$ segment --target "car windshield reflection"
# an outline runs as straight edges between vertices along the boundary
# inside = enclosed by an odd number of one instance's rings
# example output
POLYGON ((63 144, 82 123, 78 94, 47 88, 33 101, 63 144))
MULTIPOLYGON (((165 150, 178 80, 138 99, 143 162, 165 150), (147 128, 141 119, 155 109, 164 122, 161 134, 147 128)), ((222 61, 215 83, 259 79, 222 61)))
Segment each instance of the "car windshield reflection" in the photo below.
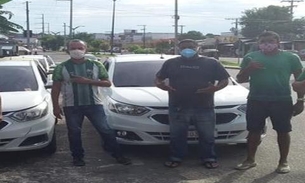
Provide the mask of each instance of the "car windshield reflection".
POLYGON ((3 66, 1 67, 0 68, 0 91, 3 92, 7 92, 26 91, 36 91, 38 90, 38 86, 32 67, 28 66, 3 66))

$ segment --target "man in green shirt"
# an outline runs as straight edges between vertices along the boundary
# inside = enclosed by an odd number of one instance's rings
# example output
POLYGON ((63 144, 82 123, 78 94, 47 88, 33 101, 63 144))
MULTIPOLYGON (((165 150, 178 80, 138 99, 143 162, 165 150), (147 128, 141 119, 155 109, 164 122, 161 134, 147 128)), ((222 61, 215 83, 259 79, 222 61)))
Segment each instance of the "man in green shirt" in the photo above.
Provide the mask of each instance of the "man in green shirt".
MULTIPOLYGON (((267 31, 260 34, 258 42, 260 51, 251 52, 245 56, 241 64, 241 69, 237 76, 237 81, 241 83, 249 81, 250 87, 248 98, 246 115, 248 135, 247 141, 248 149, 247 159, 235 168, 239 170, 245 170, 256 166, 255 157, 257 148, 261 141, 261 134, 265 125, 265 121, 267 117, 270 117, 274 129, 277 133, 280 156, 279 164, 276 170, 279 173, 288 173, 290 170, 287 159, 290 143, 291 119, 293 115, 297 115, 303 111, 303 101, 298 100, 293 106, 290 87, 290 78, 292 73, 295 79, 299 76, 302 70, 302 66, 300 62, 300 58, 296 55, 292 53, 280 50, 279 49, 279 45, 280 39, 277 33, 271 31, 267 31)), ((298 98, 302 98, 304 94, 298 93, 298 98)))
POLYGON ((81 134, 82 122, 86 116, 99 133, 103 140, 103 146, 106 151, 110 152, 113 157, 116 158, 117 162, 126 165, 132 163, 129 159, 124 157, 116 140, 115 132, 109 127, 99 93, 99 87, 110 87, 111 83, 108 78, 108 74, 102 63, 83 58, 84 57, 87 47, 86 43, 80 40, 71 40, 68 45, 68 50, 71 58, 67 61, 61 63, 54 69, 53 76, 53 83, 51 95, 52 95, 53 107, 53 111, 55 116, 60 119, 62 114, 59 103, 59 96, 61 91, 63 97, 63 101, 62 103, 66 122, 68 131, 68 135, 70 146, 70 150, 73 157, 73 164, 76 166, 85 166, 84 157, 84 150, 82 146, 81 134))

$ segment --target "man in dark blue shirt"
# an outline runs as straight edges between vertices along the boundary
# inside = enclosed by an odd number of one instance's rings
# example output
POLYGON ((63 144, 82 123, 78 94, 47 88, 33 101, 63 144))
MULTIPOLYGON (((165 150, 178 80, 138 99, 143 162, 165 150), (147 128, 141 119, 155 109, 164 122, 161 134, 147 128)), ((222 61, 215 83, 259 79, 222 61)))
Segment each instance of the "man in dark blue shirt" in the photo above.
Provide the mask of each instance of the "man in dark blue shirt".
POLYGON ((178 46, 179 46, 181 57, 179 57, 167 60, 163 65, 160 71, 157 73, 155 83, 158 88, 168 91, 169 95, 169 108, 170 130, 170 143, 171 155, 168 161, 164 163, 165 166, 173 168, 179 166, 187 152, 187 141, 188 127, 191 122, 195 125, 199 136, 200 155, 203 165, 207 168, 217 168, 218 166, 214 149, 215 141, 214 134, 216 119, 214 109, 214 93, 217 91, 222 89, 227 86, 229 75, 221 64, 216 59, 207 57, 199 57, 197 52, 198 48, 198 44, 193 40, 187 39, 180 42, 178 46), (169 79, 169 84, 165 84, 165 79, 169 79))

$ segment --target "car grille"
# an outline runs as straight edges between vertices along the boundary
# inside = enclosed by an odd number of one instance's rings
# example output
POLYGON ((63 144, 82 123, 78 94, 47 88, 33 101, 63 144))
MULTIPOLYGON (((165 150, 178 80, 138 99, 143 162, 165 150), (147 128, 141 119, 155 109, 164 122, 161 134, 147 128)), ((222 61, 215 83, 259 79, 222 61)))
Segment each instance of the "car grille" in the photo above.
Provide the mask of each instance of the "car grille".
POLYGON ((13 138, 9 138, 11 139, 0 139, 0 147, 5 145, 9 143, 13 140, 15 139, 13 138))
MULTIPOLYGON (((217 133, 217 137, 214 139, 218 140, 229 139, 234 137, 238 135, 244 131, 222 131, 217 133)), ((169 141, 170 139, 170 133, 168 132, 146 132, 155 138, 159 140, 165 141, 169 141)), ((198 141, 198 137, 188 137, 188 141, 198 141)))
POLYGON ((1 121, 3 122, 0 122, 0 130, 7 126, 9 123, 5 121, 1 121))
MULTIPOLYGON (((238 115, 234 113, 216 113, 216 124, 225 124, 230 122, 235 119, 238 115)), ((169 124, 169 118, 167 114, 154 114, 156 115, 152 115, 151 118, 158 122, 162 124, 169 124)))

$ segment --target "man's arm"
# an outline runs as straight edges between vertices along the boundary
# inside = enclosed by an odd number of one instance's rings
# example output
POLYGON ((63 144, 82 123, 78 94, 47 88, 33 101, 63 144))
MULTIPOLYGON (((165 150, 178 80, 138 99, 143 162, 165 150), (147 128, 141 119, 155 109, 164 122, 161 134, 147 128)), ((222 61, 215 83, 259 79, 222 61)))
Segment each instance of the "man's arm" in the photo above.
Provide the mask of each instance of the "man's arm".
POLYGON ((260 62, 250 61, 247 67, 244 68, 240 70, 236 77, 238 83, 241 83, 248 82, 251 74, 255 71, 260 69, 264 69, 264 68, 263 64, 259 63, 260 62))
POLYGON ((211 83, 209 83, 209 86, 205 88, 198 89, 196 92, 197 93, 215 93, 215 92, 224 88, 228 85, 229 82, 228 79, 222 79, 224 80, 220 80, 216 85, 214 85, 211 83))
POLYGON ((59 102, 59 98, 61 86, 61 82, 59 81, 54 81, 52 87, 51 94, 53 106, 53 113, 57 118, 62 119, 61 114, 62 116, 62 112, 60 108, 59 102))
POLYGON ((74 77, 69 80, 72 82, 74 82, 80 84, 85 84, 97 86, 102 87, 110 87, 111 85, 111 81, 110 83, 109 79, 93 80, 88 78, 77 76, 72 76, 74 77))
POLYGON ((161 89, 167 91, 175 91, 175 89, 170 86, 166 84, 164 80, 158 77, 156 77, 155 82, 156 87, 160 88, 161 89))
MULTIPOLYGON (((304 109, 304 100, 305 86, 303 82, 302 84, 300 85, 304 87, 300 90, 295 92, 297 92, 297 98, 298 98, 296 102, 293 107, 293 115, 295 116, 301 113, 304 109)), ((299 69, 294 72, 293 73, 295 81, 294 83, 296 83, 297 78, 299 77, 302 72, 302 69, 299 69)))

